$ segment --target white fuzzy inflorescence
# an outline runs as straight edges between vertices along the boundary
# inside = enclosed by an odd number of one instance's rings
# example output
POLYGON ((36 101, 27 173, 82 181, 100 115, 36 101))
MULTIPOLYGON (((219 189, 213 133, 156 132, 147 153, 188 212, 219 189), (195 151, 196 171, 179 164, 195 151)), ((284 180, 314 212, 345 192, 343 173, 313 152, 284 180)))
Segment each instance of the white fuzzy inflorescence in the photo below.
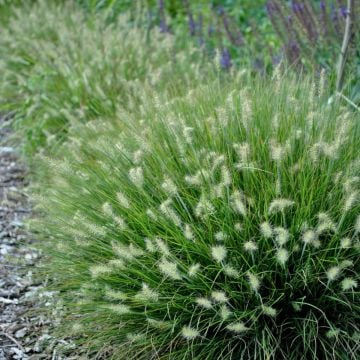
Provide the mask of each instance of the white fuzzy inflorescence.
POLYGON ((181 333, 183 337, 187 340, 192 340, 199 336, 200 334, 198 330, 192 327, 188 326, 184 326, 182 329, 181 333))
POLYGON ((286 208, 292 207, 295 204, 294 201, 288 199, 280 198, 279 199, 275 199, 270 203, 269 210, 269 214, 273 214, 279 212, 284 212, 286 208))
POLYGON ((218 246, 213 246, 211 249, 211 254, 215 261, 219 263, 225 260, 227 254, 227 250, 224 246, 220 245, 216 245, 218 246))
POLYGON ((181 275, 177 267, 177 264, 169 261, 164 258, 163 258, 158 265, 160 270, 165 276, 170 278, 174 280, 181 280, 181 275))

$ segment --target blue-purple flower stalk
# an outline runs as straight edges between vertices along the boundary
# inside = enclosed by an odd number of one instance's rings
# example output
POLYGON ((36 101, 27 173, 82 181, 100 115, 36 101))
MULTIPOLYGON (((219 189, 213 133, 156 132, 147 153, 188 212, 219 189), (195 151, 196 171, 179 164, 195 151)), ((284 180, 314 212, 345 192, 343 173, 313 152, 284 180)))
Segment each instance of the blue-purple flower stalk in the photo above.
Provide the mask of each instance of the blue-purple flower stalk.
POLYGON ((230 69, 232 65, 230 52, 229 52, 228 48, 224 48, 221 50, 220 57, 220 66, 224 69, 230 69))
POLYGON ((164 7, 164 0, 159 0, 158 3, 159 15, 160 19, 160 23, 159 28, 160 26, 160 32, 165 33, 171 32, 166 22, 165 12, 164 7))

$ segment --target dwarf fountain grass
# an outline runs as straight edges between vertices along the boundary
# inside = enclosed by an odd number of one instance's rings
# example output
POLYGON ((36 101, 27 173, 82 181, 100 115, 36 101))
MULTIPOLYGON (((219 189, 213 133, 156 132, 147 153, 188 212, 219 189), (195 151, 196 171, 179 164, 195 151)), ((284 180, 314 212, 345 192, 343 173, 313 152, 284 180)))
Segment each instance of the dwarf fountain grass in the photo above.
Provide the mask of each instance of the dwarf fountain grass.
POLYGON ((360 121, 357 113, 346 115, 338 103, 325 104, 309 98, 313 85, 306 79, 294 79, 284 76, 276 86, 268 79, 233 78, 224 83, 220 78, 192 88, 191 97, 166 93, 143 94, 141 115, 135 112, 125 122, 123 115, 115 116, 106 126, 99 120, 88 126, 81 122, 69 129, 69 135, 80 140, 78 145, 64 143, 58 161, 66 161, 67 172, 44 161, 44 171, 65 180, 55 184, 47 174, 36 189, 43 213, 40 230, 49 233, 43 245, 49 260, 44 266, 48 274, 62 291, 58 295, 64 300, 65 328, 74 319, 84 326, 78 344, 87 344, 90 356, 101 356, 104 346, 112 351, 107 358, 140 359, 232 359, 271 358, 291 360, 302 359, 356 359, 359 355, 358 340, 360 315, 359 280, 359 202, 354 200, 344 209, 350 195, 360 190, 358 182, 348 180, 359 175, 360 121), (313 155, 314 144, 339 142, 334 157, 319 150, 315 163, 313 155), (349 121, 350 131, 338 141, 343 116, 349 121), (274 157, 274 143, 286 148, 286 156, 274 157), (137 161, 133 155, 142 145, 145 138, 147 149, 137 161), (226 121, 217 121, 218 111, 226 108, 226 121), (115 215, 124 220, 126 227, 122 229, 114 219, 115 215), (141 334, 141 339, 129 342, 128 334, 141 334), (334 329, 339 329, 335 342, 327 335, 334 329), (233 92, 232 110, 228 110, 228 95, 233 92), (191 128, 191 142, 184 135, 184 128, 191 128), (222 183, 221 197, 211 190, 222 183), (310 126, 308 121, 310 111, 314 120, 310 126), (138 172, 141 167, 141 181, 137 181, 138 172), (281 183, 281 193, 277 188, 278 179, 281 183), (81 235, 86 244, 77 240, 81 235), (299 129, 302 136, 294 136, 299 129), (249 168, 249 162, 257 165, 249 168))

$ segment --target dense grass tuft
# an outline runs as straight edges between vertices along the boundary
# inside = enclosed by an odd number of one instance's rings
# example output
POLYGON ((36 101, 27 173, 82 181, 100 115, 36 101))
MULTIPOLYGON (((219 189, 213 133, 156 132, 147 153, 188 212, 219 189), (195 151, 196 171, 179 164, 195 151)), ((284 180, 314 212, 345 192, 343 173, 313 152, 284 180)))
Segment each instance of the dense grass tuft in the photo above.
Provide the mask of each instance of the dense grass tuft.
POLYGON ((359 292, 360 176, 360 128, 358 115, 345 112, 337 103, 327 104, 321 87, 310 82, 278 77, 275 73, 274 80, 237 78, 209 81, 181 96, 139 90, 145 105, 136 113, 121 112, 109 122, 97 120, 84 124, 75 122, 69 132, 70 139, 63 149, 61 159, 44 159, 44 165, 52 176, 49 181, 43 181, 38 190, 42 196, 38 203, 43 212, 40 228, 51 235, 43 246, 51 261, 45 270, 51 274, 64 305, 65 317, 64 326, 84 344, 90 356, 105 354, 109 359, 358 359, 360 307, 359 292))

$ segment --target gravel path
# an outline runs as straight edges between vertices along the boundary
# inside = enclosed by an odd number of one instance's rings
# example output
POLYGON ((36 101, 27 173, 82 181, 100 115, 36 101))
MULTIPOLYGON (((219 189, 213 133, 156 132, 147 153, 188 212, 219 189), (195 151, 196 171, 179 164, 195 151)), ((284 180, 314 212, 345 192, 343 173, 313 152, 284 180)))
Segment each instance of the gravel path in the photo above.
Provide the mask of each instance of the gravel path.
POLYGON ((45 316, 36 311, 40 304, 53 301, 54 293, 41 291, 42 285, 36 284, 33 275, 34 266, 39 259, 39 253, 32 248, 33 240, 26 232, 24 228, 24 221, 30 214, 29 205, 24 191, 27 185, 25 177, 26 169, 20 161, 13 147, 9 145, 9 136, 11 132, 9 125, 9 119, 0 116, 0 360, 17 359, 71 359, 71 357, 66 357, 60 348, 71 348, 72 344, 64 340, 55 339, 47 333, 49 328, 54 325, 54 321, 47 320, 45 316))

